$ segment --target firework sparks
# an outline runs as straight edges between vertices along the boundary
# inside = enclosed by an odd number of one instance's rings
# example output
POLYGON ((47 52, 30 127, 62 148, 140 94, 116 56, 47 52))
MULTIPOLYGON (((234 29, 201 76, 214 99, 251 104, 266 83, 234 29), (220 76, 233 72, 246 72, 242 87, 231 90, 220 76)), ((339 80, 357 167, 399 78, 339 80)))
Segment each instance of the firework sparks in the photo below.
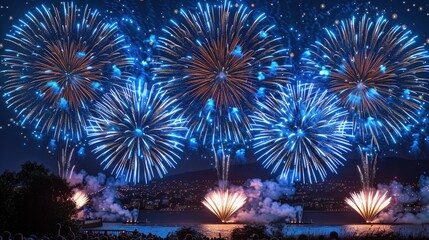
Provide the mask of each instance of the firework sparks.
POLYGON ((387 197, 387 192, 381 194, 377 189, 377 191, 370 189, 365 189, 357 193, 351 193, 351 197, 345 199, 345 202, 362 216, 362 217, 367 223, 371 223, 377 215, 379 213, 389 205, 391 201, 391 197, 387 197))
POLYGON ((214 158, 214 162, 216 170, 219 183, 222 188, 228 184, 228 180, 230 163, 230 154, 226 153, 224 148, 223 145, 220 146, 219 153, 216 149, 214 145, 211 147, 213 148, 214 158))
POLYGON ((124 37, 117 34, 117 25, 103 22, 98 11, 86 7, 82 10, 72 3, 62 3, 62 9, 54 6, 48 8, 43 5, 34 12, 29 12, 19 25, 13 25, 13 33, 7 35, 5 40, 8 45, 5 51, 4 60, 7 69, 3 71, 8 79, 4 86, 4 96, 9 107, 14 109, 22 126, 29 125, 34 128, 37 136, 49 133, 57 140, 64 139, 70 139, 80 141, 84 135, 86 124, 84 120, 92 102, 98 99, 101 92, 105 91, 119 80, 123 79, 127 74, 121 72, 130 64, 124 54, 125 50, 121 46, 124 37))
POLYGON ((343 154, 350 151, 346 131, 351 128, 349 123, 342 120, 348 111, 337 106, 339 100, 334 95, 330 95, 325 91, 315 89, 313 85, 301 84, 295 86, 288 85, 281 90, 278 97, 273 95, 269 96, 265 101, 257 101, 258 108, 252 116, 252 129, 255 133, 254 146, 258 155, 258 160, 262 160, 265 167, 273 166, 272 173, 276 172, 281 166, 281 175, 287 179, 290 173, 292 181, 298 180, 311 183, 319 179, 323 180, 326 176, 326 168, 336 173, 336 169, 345 159, 343 154))
POLYGON ((244 205, 246 201, 246 197, 242 194, 238 192, 232 193, 227 189, 222 189, 218 190, 215 190, 208 193, 202 203, 212 212, 224 223, 239 209, 244 205))
POLYGON ((341 22, 334 31, 327 30, 325 38, 321 41, 316 43, 309 58, 313 57, 315 65, 315 70, 319 72, 321 78, 326 78, 327 87, 330 92, 337 94, 340 99, 340 105, 349 110, 354 132, 364 140, 369 135, 378 147, 378 137, 384 139, 387 143, 396 142, 396 137, 401 135, 401 129, 406 129, 407 124, 417 122, 417 114, 422 108, 427 89, 425 85, 429 79, 425 78, 420 74, 429 71, 429 66, 425 63, 428 55, 423 46, 414 47, 416 36, 398 26, 394 27, 388 27, 387 20, 381 17, 374 21, 364 16, 358 22, 354 17, 350 20, 341 22))
POLYGON ((284 57, 277 39, 269 34, 272 27, 264 24, 265 14, 252 18, 253 12, 244 7, 234 8, 230 2, 225 0, 224 4, 214 7, 207 4, 204 8, 200 3, 197 13, 180 10, 181 15, 185 20, 181 23, 172 22, 172 26, 162 30, 169 35, 159 39, 159 48, 163 56, 160 57, 162 64, 157 70, 158 77, 167 83, 166 88, 177 98, 183 102, 185 115, 190 118, 188 135, 195 135, 206 144, 212 144, 220 142, 231 141, 235 143, 244 143, 250 136, 250 122, 246 113, 253 105, 252 100, 256 94, 264 94, 278 88, 275 83, 283 83, 285 79, 285 68, 276 61, 281 62, 284 57))
POLYGON ((368 189, 371 188, 374 182, 375 177, 376 173, 376 167, 378 158, 378 154, 374 152, 375 148, 371 145, 369 149, 365 149, 365 152, 359 145, 359 149, 361 157, 361 166, 358 166, 358 169, 361 181, 364 189, 368 189))
POLYGON ((89 144, 95 146, 93 151, 102 162, 106 169, 114 165, 112 172, 116 172, 116 176, 125 175, 127 181, 139 183, 141 172, 146 183, 152 179, 156 172, 160 178, 168 172, 166 166, 174 167, 179 156, 177 152, 181 152, 183 148, 183 136, 186 131, 183 118, 178 114, 181 109, 175 106, 178 100, 167 97, 163 90, 156 89, 156 85, 148 88, 148 84, 136 83, 119 90, 114 89, 104 96, 101 102, 96 104, 97 115, 91 116, 88 132, 89 144))
POLYGON ((89 200, 88 196, 83 192, 81 191, 76 191, 72 198, 76 205, 76 206, 78 209, 86 205, 89 200))
POLYGON ((75 166, 76 165, 71 165, 71 161, 73 157, 75 148, 72 148, 69 154, 68 147, 68 141, 66 141, 65 148, 62 149, 61 154, 62 152, 61 161, 58 161, 58 173, 60 177, 67 181, 71 179, 72 177, 75 166))

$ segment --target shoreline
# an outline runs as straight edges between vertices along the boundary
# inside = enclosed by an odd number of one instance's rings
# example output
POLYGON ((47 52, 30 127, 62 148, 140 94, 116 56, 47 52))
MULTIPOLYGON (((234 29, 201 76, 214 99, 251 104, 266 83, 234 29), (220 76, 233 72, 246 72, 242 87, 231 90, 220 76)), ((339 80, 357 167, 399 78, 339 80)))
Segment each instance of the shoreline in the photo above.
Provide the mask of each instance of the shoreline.
MULTIPOLYGON (((327 235, 332 231, 336 231, 341 237, 356 236, 364 235, 370 233, 374 235, 382 233, 383 234, 392 233, 407 237, 408 236, 429 236, 429 230, 428 225, 410 224, 393 225, 391 224, 355 224, 333 225, 321 225, 317 224, 311 225, 289 224, 278 224, 273 226, 268 224, 267 226, 270 232, 280 230, 284 236, 297 236, 303 234, 310 236, 327 235)), ((124 232, 132 232, 136 230, 141 233, 149 234, 150 233, 163 237, 165 237, 172 233, 184 227, 189 227, 209 237, 215 237, 220 235, 225 236, 230 236, 232 231, 236 228, 242 228, 246 224, 236 224, 232 223, 224 224, 184 224, 176 223, 176 225, 139 224, 125 224, 114 222, 106 222, 102 227, 82 229, 85 231, 98 232, 102 233, 106 231, 110 233, 117 234, 124 232)))

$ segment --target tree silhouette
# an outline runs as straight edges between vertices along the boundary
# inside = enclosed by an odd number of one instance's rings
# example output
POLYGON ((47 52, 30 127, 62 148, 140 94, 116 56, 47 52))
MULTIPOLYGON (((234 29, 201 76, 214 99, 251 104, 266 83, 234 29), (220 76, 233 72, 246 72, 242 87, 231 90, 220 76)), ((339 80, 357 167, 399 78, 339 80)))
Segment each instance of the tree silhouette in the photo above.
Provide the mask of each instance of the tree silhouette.
POLYGON ((23 164, 20 173, 14 173, 6 172, 0 175, 0 192, 5 193, 0 198, 0 228, 22 233, 27 234, 43 234, 56 235, 57 223, 71 227, 73 223, 71 219, 76 212, 75 205, 72 200, 72 190, 65 180, 55 175, 49 173, 49 170, 42 165, 30 162, 23 164))

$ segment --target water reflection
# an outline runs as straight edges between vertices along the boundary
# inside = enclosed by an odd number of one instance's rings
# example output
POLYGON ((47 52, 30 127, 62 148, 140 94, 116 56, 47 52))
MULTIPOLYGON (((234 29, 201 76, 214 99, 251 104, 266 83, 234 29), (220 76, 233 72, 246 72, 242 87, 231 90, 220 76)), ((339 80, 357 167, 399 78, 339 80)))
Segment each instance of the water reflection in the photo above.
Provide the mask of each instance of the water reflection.
MULTIPOLYGON (((286 236, 296 236, 302 234, 317 236, 322 235, 328 236, 331 231, 337 231, 341 237, 348 236, 354 236, 371 235, 379 233, 395 233, 405 237, 410 236, 416 237, 421 236, 429 236, 429 225, 410 225, 368 224, 336 225, 319 225, 311 224, 297 225, 278 224, 274 225, 268 225, 269 232, 280 231, 286 236)), ((100 230, 130 231, 137 229, 137 231, 147 234, 152 233, 165 238, 168 234, 180 229, 182 225, 178 226, 179 225, 128 225, 120 223, 105 223, 102 227, 92 229, 95 230, 100 230)), ((193 224, 182 226, 191 227, 196 230, 203 233, 209 237, 219 237, 220 234, 223 237, 229 237, 233 229, 243 227, 245 224, 193 224)))

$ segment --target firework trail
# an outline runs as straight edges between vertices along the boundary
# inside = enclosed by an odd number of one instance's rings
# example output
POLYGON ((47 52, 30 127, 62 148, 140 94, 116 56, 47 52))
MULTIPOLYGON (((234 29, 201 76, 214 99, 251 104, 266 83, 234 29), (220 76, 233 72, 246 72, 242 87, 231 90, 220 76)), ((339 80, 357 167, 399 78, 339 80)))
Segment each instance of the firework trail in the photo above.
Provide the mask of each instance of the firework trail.
POLYGON ((184 106, 184 111, 189 120, 188 136, 195 136, 205 144, 209 145, 221 142, 232 142, 236 144, 244 143, 251 136, 250 125, 247 112, 252 108, 255 95, 260 96, 277 89, 276 83, 283 83, 285 79, 285 72, 282 53, 284 49, 280 48, 278 40, 269 33, 273 27, 265 24, 265 15, 254 16, 254 13, 242 5, 232 6, 230 2, 226 1, 222 4, 217 6, 204 5, 199 4, 196 12, 181 10, 182 22, 171 21, 171 26, 162 30, 168 35, 159 39, 159 45, 161 66, 155 70, 160 80, 166 83, 166 88, 176 98, 180 99, 184 106))
POLYGON ((376 172, 376 167, 378 158, 378 154, 373 152, 376 150, 372 145, 365 151, 359 146, 359 149, 361 157, 361 163, 362 165, 357 167, 359 172, 360 178, 364 189, 368 189, 372 188, 374 183, 376 172))
POLYGON ((88 7, 81 9, 73 3, 63 3, 61 9, 54 6, 49 8, 42 5, 33 12, 27 13, 24 19, 20 20, 19 25, 13 25, 13 33, 7 35, 5 40, 8 45, 6 49, 3 63, 7 66, 3 72, 7 78, 4 87, 4 95, 7 105, 15 111, 21 126, 29 125, 35 129, 35 133, 39 138, 44 134, 51 134, 56 140, 65 139, 81 141, 85 134, 86 125, 85 120, 89 108, 93 102, 99 99, 100 94, 122 80, 127 77, 126 68, 130 63, 124 54, 125 50, 122 45, 123 36, 117 34, 117 25, 104 22, 99 12, 88 7))
POLYGON ((88 132, 89 144, 94 146, 93 151, 105 166, 105 170, 113 165, 112 171, 118 176, 125 175, 127 181, 138 183, 142 174, 146 184, 156 174, 161 177, 168 172, 166 166, 173 168, 180 157, 178 153, 183 150, 183 136, 186 131, 184 119, 178 113, 182 110, 175 106, 178 100, 167 97, 165 91, 157 89, 155 84, 149 88, 147 83, 138 82, 118 90, 114 89, 104 96, 101 101, 95 105, 97 112, 89 119, 90 125, 88 132))
POLYGON ((307 58, 314 60, 315 71, 319 73, 321 80, 326 79, 326 85, 329 92, 334 93, 340 98, 339 104, 350 111, 349 119, 353 122, 353 132, 365 142, 369 137, 379 148, 379 137, 388 143, 396 143, 396 137, 401 135, 401 130, 405 128, 408 123, 417 123, 417 114, 422 108, 427 89, 425 85, 428 80, 420 75, 428 71, 429 67, 426 63, 428 54, 422 45, 415 47, 416 36, 399 26, 389 27, 386 18, 380 17, 373 21, 365 15, 359 21, 354 18, 342 22, 333 30, 327 30, 323 40, 316 42, 307 58))
POLYGON ((216 172, 217 170, 217 176, 219 181, 222 182, 220 185, 224 185, 226 186, 228 181, 230 162, 230 154, 226 154, 224 149, 222 145, 221 147, 220 160, 218 154, 214 146, 213 144, 213 146, 214 157, 216 172))
POLYGON ((252 129, 254 133, 254 142, 253 146, 258 156, 258 160, 262 160, 265 167, 272 167, 273 173, 281 168, 281 176, 292 181, 297 180, 310 183, 325 179, 327 173, 326 168, 335 173, 338 165, 342 165, 345 160, 343 155, 350 150, 347 132, 351 126, 343 120, 348 111, 338 106, 339 99, 335 96, 316 88, 312 84, 299 84, 295 86, 289 85, 281 89, 278 96, 271 95, 264 101, 257 101, 258 108, 252 116, 252 129))
MULTIPOLYGON (((58 161, 58 176, 70 183, 74 174, 74 171, 75 165, 72 165, 71 162, 74 155, 75 148, 72 148, 70 152, 68 149, 68 142, 67 140, 65 146, 61 151, 62 155, 61 157, 61 161, 58 161)), ((86 205, 89 200, 88 196, 84 192, 77 188, 73 188, 74 192, 72 199, 76 206, 78 210, 79 209, 86 205)))
POLYGON ((61 161, 58 161, 58 176, 67 181, 69 181, 71 179, 74 171, 75 165, 71 165, 71 163, 74 153, 75 148, 72 148, 70 152, 70 154, 68 150, 68 142, 67 140, 65 146, 61 151, 62 155, 61 157, 61 161))

